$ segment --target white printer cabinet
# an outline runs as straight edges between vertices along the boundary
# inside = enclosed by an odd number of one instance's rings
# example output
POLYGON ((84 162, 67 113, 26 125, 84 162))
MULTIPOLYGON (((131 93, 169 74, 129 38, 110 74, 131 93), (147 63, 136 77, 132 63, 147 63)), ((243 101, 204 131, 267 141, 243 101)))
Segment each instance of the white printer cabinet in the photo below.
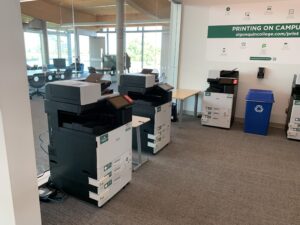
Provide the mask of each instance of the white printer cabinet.
POLYGON ((293 106, 290 121, 288 125, 288 129, 287 134, 288 138, 291 139, 300 140, 300 100, 294 100, 293 102, 293 106))
POLYGON ((202 117, 201 121, 202 125, 217 127, 223 128, 227 128, 229 129, 231 125, 232 112, 233 104, 233 94, 222 93, 204 92, 203 100, 202 105, 202 117))

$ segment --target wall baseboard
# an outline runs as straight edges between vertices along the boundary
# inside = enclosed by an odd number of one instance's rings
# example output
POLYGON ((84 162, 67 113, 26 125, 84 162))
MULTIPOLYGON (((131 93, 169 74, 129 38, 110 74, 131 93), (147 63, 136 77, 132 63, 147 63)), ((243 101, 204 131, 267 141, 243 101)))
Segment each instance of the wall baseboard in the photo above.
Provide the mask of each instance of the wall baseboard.
MULTIPOLYGON (((285 129, 285 124, 276 123, 272 123, 271 121, 270 126, 270 127, 275 128, 281 129, 285 129)), ((195 114, 193 113, 195 112, 191 111, 184 110, 184 114, 187 115, 192 116, 195 114)), ((242 118, 236 117, 235 120, 236 122, 241 123, 243 124, 244 122, 244 118, 242 118)), ((198 114, 201 114, 199 111, 198 114)))

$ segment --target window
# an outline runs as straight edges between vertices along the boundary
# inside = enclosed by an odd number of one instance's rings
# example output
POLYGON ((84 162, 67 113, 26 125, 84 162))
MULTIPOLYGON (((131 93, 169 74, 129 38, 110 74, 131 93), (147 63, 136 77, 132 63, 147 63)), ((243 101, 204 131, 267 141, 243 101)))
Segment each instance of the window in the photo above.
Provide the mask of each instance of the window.
POLYGON ((48 35, 48 40, 49 54, 49 58, 50 64, 53 64, 53 59, 55 58, 59 58, 58 49, 58 38, 56 34, 54 35, 50 34, 52 35, 48 35))
POLYGON ((67 63, 69 62, 69 56, 68 52, 69 54, 68 47, 68 39, 66 35, 62 35, 61 34, 59 43, 60 51, 60 56, 58 57, 63 58, 65 58, 67 63))
POLYGON ((111 55, 115 55, 117 54, 116 39, 116 33, 109 33, 108 36, 108 54, 111 55))
POLYGON ((50 64, 53 64, 53 59, 56 58, 65 58, 67 63, 69 62, 69 57, 70 59, 68 47, 69 45, 68 41, 68 37, 66 33, 61 33, 55 32, 48 30, 48 38, 49 54, 49 58, 50 64))
POLYGON ((162 26, 145 26, 144 29, 145 31, 149 31, 162 30, 162 26))
MULTIPOLYGON (((150 68, 157 69, 161 72, 162 67, 166 67, 167 60, 165 60, 168 50, 164 49, 162 52, 162 47, 169 43, 167 37, 169 36, 164 35, 164 41, 163 38, 163 33, 167 34, 168 32, 165 27, 159 26, 140 26, 138 27, 126 27, 126 50, 127 54, 131 57, 131 67, 130 72, 139 72, 143 68, 150 68)), ((104 36, 106 39, 106 54, 113 55, 117 54, 116 40, 116 36, 115 29, 111 28, 105 29, 98 33, 98 36, 104 36)))
POLYGON ((162 36, 161 32, 148 32, 144 33, 144 48, 143 63, 143 67, 146 68, 156 69, 160 70, 161 54, 161 48, 162 36))
POLYGON ((42 42, 42 38, 40 33, 32 32, 24 32, 24 36, 26 53, 26 60, 28 65, 31 66, 37 65, 38 66, 42 66, 43 64, 43 57, 42 42))
POLYGON ((127 33, 126 36, 126 52, 131 59, 131 65, 130 72, 140 72, 142 68, 142 33, 127 33))
POLYGON ((97 37, 103 37, 105 41, 105 52, 102 53, 104 54, 108 54, 107 38, 107 33, 99 33, 98 32, 97 37))
POLYGON ((71 33, 71 46, 72 58, 72 62, 75 62, 77 57, 76 49, 75 42, 75 37, 74 33, 71 33))
POLYGON ((90 65, 90 47, 89 36, 81 35, 79 35, 79 40, 80 58, 80 62, 84 64, 85 68, 89 67, 90 65))
POLYGON ((126 31, 137 31, 138 29, 138 27, 126 27, 126 31))

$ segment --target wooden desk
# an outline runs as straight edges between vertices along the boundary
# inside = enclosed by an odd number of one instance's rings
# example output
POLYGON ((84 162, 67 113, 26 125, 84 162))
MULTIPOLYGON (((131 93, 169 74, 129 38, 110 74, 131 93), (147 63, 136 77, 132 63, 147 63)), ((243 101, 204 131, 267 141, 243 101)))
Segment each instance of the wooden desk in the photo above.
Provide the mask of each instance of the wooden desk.
POLYGON ((199 90, 194 90, 182 89, 178 89, 173 91, 172 98, 173 98, 180 101, 180 107, 179 118, 179 122, 183 121, 182 120, 183 112, 183 105, 185 100, 193 96, 195 96, 194 114, 195 117, 197 117, 198 109, 198 98, 200 93, 201 95, 201 91, 199 90))
POLYGON ((133 168, 134 172, 135 171, 145 163, 149 160, 147 159, 143 160, 142 157, 141 137, 140 126, 150 121, 150 118, 142 117, 133 115, 132 118, 132 126, 135 130, 136 129, 137 142, 138 160, 136 161, 132 161, 134 167, 133 168))

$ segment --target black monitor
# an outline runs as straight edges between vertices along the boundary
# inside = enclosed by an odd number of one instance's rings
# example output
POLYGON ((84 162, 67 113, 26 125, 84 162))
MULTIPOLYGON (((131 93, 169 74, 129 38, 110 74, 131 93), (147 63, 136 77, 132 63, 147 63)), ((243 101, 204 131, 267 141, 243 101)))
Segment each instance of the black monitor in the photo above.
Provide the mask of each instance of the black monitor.
POLYGON ((66 67, 66 59, 64 58, 55 58, 57 59, 53 59, 53 62, 54 66, 57 70, 61 69, 65 69, 66 67))

